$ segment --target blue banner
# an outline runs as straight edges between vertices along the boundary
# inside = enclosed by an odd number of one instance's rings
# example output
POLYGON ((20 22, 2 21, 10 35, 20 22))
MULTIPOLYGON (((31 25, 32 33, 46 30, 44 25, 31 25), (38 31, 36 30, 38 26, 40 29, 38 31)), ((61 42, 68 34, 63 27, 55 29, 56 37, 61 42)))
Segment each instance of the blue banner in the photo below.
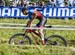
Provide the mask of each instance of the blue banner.
MULTIPOLYGON (((37 8, 46 18, 55 17, 75 17, 75 7, 31 7, 26 8, 30 11, 34 11, 35 8, 37 8)), ((27 15, 23 15, 21 11, 22 7, 0 7, 0 17, 11 17, 11 18, 16 17, 23 18, 21 17, 26 18, 29 17, 27 15)))
POLYGON ((46 7, 45 9, 44 7, 43 13, 45 17, 75 17, 75 7, 46 7))
POLYGON ((28 16, 23 15, 21 11, 22 8, 18 7, 19 8, 15 7, 1 7, 0 10, 0 17, 9 17, 7 18, 12 17, 25 17, 26 18, 28 16))

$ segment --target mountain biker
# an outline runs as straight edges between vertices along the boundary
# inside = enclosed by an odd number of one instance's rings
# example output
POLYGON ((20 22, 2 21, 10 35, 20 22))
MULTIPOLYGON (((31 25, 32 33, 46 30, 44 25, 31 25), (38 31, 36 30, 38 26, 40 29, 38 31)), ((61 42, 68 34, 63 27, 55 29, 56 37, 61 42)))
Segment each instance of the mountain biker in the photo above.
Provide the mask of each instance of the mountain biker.
POLYGON ((29 21, 27 23, 27 27, 30 27, 32 22, 34 19, 38 19, 40 21, 35 25, 39 28, 40 28, 38 31, 42 40, 42 44, 44 45, 45 44, 44 37, 43 28, 46 22, 46 18, 44 18, 43 14, 42 14, 36 9, 33 10, 33 13, 32 11, 28 11, 27 8, 22 8, 22 12, 24 15, 28 15, 29 21))

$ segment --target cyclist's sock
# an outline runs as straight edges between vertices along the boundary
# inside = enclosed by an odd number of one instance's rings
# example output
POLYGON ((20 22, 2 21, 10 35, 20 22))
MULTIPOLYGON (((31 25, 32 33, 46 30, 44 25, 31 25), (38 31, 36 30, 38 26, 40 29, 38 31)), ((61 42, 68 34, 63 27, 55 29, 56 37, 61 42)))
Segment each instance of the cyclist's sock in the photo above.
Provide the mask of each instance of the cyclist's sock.
POLYGON ((42 38, 42 44, 45 45, 44 35, 42 38))
POLYGON ((42 44, 45 45, 45 41, 43 40, 42 39, 42 44))

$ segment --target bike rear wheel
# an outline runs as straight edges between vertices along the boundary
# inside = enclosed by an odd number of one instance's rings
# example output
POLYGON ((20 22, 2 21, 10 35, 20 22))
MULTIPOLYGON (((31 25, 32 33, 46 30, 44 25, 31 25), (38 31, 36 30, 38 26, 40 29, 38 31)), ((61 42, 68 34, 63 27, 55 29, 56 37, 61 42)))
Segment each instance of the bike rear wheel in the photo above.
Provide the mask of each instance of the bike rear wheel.
POLYGON ((26 35, 21 33, 17 33, 19 34, 16 34, 11 37, 10 36, 9 43, 9 44, 16 45, 27 45, 31 44, 31 38, 30 40, 29 36, 26 35))
POLYGON ((51 45, 62 46, 67 46, 67 42, 62 36, 56 35, 51 35, 53 36, 49 36, 47 39, 47 45, 51 45))

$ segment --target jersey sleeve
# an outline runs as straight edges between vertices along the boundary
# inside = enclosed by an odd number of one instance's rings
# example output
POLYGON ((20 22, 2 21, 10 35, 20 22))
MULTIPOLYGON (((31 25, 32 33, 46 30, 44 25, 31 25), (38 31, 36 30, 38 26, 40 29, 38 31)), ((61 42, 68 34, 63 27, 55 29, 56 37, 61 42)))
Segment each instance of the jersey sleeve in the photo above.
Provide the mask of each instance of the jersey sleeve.
POLYGON ((34 12, 32 11, 28 11, 28 17, 31 21, 32 17, 32 16, 34 12))

